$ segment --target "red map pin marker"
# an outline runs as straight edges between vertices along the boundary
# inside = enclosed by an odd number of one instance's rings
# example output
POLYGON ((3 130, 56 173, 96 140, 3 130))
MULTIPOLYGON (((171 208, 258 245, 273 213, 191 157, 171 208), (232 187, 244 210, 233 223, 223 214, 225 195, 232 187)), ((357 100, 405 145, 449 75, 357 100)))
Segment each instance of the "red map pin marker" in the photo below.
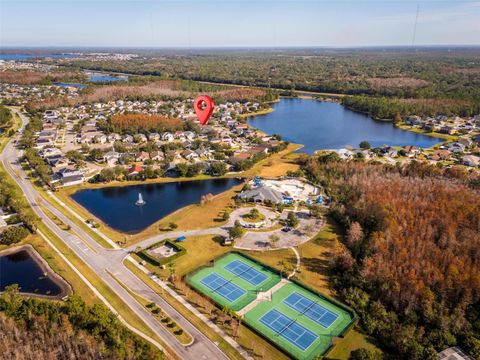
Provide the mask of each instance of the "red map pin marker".
POLYGON ((205 125, 212 114, 214 109, 214 103, 211 97, 207 95, 199 95, 194 101, 194 109, 201 125, 205 125))

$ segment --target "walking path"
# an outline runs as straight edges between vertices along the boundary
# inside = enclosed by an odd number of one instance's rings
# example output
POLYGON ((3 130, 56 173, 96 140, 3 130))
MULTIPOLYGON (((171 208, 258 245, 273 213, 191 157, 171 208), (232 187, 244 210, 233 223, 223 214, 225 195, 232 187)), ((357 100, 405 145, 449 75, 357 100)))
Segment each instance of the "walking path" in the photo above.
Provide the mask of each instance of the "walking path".
POLYGON ((297 250, 296 248, 292 247, 289 248, 295 253, 296 259, 296 264, 295 268, 294 268, 292 273, 287 277, 289 279, 293 277, 300 268, 300 255, 297 250))
POLYGON ((126 259, 135 265, 136 267, 149 276, 150 279, 160 286, 163 290, 167 292, 184 306, 196 316, 199 318, 208 326, 219 335, 241 354, 245 359, 253 360, 253 358, 249 356, 246 350, 241 347, 238 343, 229 336, 221 329, 203 314, 200 312, 193 306, 181 296, 172 289, 164 282, 155 275, 152 275, 149 270, 145 267, 141 265, 130 256, 129 255, 126 259))
POLYGON ((260 302, 265 301, 271 301, 273 294, 286 284, 291 282, 287 279, 283 279, 283 277, 280 282, 270 289, 264 292, 259 292, 256 299, 237 312, 237 314, 243 316, 259 304, 260 302))

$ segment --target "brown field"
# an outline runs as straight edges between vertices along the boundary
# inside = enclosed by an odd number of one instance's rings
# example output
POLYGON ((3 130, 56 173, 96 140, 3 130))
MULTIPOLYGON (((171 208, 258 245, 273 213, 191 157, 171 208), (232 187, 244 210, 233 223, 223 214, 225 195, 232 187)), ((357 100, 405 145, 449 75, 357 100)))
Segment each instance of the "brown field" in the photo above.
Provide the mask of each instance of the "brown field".
POLYGON ((374 88, 386 88, 384 87, 393 88, 416 88, 428 86, 430 82, 420 79, 405 77, 381 78, 374 77, 376 78, 368 78, 366 81, 374 88))
POLYGON ((130 129, 153 129, 162 128, 166 130, 177 130, 182 127, 182 123, 180 119, 168 118, 156 115, 136 114, 116 114, 111 117, 111 121, 112 125, 119 128, 123 130, 130 129))

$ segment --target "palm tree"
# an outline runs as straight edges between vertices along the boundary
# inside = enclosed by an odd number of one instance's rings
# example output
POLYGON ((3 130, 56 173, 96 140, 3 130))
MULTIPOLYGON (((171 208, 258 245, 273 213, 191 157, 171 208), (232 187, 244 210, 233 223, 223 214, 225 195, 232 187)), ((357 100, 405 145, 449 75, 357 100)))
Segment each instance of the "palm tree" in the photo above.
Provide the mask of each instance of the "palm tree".
POLYGON ((280 273, 282 277, 285 271, 286 264, 285 260, 280 260, 277 265, 280 267, 280 273))
POLYGON ((176 265, 173 263, 169 263, 168 266, 169 274, 169 278, 173 281, 174 281, 176 272, 176 265))

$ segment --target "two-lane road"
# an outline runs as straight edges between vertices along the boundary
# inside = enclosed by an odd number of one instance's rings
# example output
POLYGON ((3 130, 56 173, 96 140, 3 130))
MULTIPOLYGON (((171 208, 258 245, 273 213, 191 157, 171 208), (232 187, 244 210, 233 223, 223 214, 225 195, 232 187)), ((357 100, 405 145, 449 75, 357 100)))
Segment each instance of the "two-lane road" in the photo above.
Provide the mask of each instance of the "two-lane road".
MULTIPOLYGON (((26 198, 36 214, 46 226, 70 248, 77 256, 93 270, 100 279, 106 283, 127 306, 145 322, 179 358, 196 360, 201 359, 227 359, 226 355, 215 344, 141 280, 123 265, 123 260, 127 253, 124 249, 111 250, 103 248, 85 231, 55 207, 43 199, 27 178, 18 161, 21 154, 11 141, 0 156, 4 168, 21 188, 26 198), (135 299, 122 285, 155 303, 182 328, 193 336, 194 342, 186 348, 167 330, 159 323, 157 319, 140 304, 135 299), (70 226, 72 231, 68 232, 63 230, 58 226, 43 212, 42 208, 47 209, 64 223, 70 226), (114 274, 115 278, 110 275, 114 274)), ((17 113, 23 121, 22 129, 29 120, 23 114, 17 113)))

